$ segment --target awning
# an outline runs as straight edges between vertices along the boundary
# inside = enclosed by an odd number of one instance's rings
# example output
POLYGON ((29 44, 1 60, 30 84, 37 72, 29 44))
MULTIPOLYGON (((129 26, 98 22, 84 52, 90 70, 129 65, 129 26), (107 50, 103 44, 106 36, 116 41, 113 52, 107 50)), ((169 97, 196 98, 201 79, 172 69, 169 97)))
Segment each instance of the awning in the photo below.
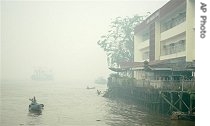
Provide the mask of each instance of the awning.
POLYGON ((153 70, 157 70, 158 72, 158 70, 163 71, 172 71, 172 68, 150 68, 153 70))
POLYGON ((116 68, 108 68, 111 70, 117 72, 123 72, 127 70, 128 69, 116 68))
POLYGON ((144 70, 144 67, 134 67, 136 68, 131 68, 131 70, 144 70))

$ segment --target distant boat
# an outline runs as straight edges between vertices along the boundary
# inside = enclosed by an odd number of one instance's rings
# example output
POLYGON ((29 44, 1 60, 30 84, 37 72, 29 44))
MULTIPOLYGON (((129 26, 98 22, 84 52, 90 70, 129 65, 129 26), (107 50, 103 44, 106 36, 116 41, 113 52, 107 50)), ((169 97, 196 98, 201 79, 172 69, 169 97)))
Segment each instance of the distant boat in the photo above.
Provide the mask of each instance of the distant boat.
POLYGON ((95 89, 95 87, 90 87, 88 85, 86 89, 95 89))
POLYGON ((31 77, 32 80, 41 81, 46 81, 53 80, 53 75, 52 70, 46 69, 48 68, 44 68, 38 67, 40 68, 36 68, 33 73, 31 77))

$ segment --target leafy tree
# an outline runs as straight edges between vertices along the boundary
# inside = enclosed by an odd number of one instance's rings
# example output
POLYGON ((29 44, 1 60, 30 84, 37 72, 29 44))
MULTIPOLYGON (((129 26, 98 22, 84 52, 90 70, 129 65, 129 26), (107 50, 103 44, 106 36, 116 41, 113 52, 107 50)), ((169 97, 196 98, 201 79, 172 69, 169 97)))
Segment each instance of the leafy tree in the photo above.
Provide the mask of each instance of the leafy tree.
POLYGON ((143 21, 147 15, 145 16, 140 16, 136 15, 130 18, 130 17, 121 18, 123 17, 118 17, 113 21, 111 22, 110 29, 106 35, 101 36, 101 38, 97 43, 100 47, 104 49, 104 50, 107 54, 108 66, 111 67, 118 67, 120 62, 126 62, 133 61, 133 45, 134 37, 133 39, 134 33, 134 28, 135 26, 143 21))

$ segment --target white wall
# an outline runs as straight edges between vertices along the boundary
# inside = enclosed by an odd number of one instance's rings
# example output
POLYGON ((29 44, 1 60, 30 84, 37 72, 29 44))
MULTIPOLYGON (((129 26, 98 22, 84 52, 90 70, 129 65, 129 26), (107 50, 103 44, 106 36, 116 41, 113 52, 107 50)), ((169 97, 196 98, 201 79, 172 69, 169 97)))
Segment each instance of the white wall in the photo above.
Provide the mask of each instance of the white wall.
POLYGON ((195 1, 193 0, 187 0, 187 5, 186 20, 186 24, 187 22, 186 27, 186 61, 191 61, 195 60, 195 29, 194 31, 195 25, 195 1))

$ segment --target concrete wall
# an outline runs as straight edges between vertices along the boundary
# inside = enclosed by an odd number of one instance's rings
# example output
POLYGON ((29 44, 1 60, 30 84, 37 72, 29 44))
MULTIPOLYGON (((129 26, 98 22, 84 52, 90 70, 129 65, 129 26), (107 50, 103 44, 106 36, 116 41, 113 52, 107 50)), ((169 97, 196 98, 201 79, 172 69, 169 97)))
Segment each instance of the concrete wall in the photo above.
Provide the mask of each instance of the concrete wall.
POLYGON ((158 21, 156 22, 155 23, 155 60, 160 60, 160 48, 161 50, 160 45, 160 41, 161 37, 160 32, 160 22, 158 21))
POLYGON ((186 61, 189 62, 193 62, 191 61, 195 60, 195 28, 194 30, 195 26, 195 0, 187 0, 187 5, 186 9, 187 7, 186 16, 186 24, 187 22, 186 27, 186 61))
POLYGON ((142 62, 144 61, 143 57, 143 53, 147 51, 149 51, 149 47, 148 49, 149 45, 149 39, 143 40, 142 39, 142 33, 137 33, 139 34, 134 35, 134 62, 142 62))

